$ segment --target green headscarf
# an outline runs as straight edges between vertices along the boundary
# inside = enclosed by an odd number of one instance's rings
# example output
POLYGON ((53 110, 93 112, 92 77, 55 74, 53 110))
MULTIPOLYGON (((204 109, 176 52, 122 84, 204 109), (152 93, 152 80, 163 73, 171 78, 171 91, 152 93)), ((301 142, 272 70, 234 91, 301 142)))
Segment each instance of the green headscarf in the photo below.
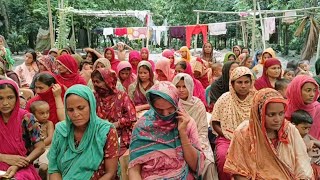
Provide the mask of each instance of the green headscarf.
POLYGON ((60 173, 63 179, 90 179, 101 163, 104 157, 104 147, 106 143, 107 135, 110 129, 113 125, 108 121, 100 119, 96 114, 96 100, 90 88, 83 85, 74 85, 67 90, 65 94, 64 102, 66 106, 66 98, 71 94, 77 95, 88 101, 90 106, 90 119, 86 130, 78 147, 75 147, 74 136, 74 127, 69 116, 67 114, 67 110, 65 106, 66 120, 57 124, 52 143, 48 156, 49 164, 49 173, 60 173))
POLYGON ((229 61, 228 59, 231 55, 235 55, 234 56, 236 60, 236 55, 232 52, 228 52, 227 54, 226 52, 224 59, 224 63, 228 62, 229 61))

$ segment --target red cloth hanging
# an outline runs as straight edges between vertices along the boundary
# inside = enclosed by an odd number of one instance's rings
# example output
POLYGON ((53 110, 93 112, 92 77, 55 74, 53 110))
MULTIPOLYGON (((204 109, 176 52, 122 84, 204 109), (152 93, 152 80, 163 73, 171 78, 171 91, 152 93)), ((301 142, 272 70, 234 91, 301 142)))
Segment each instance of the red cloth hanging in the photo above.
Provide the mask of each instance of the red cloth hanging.
POLYGON ((127 34, 127 28, 115 28, 114 30, 114 34, 118 36, 123 36, 127 34))
POLYGON ((194 35, 202 33, 203 37, 203 43, 206 43, 207 41, 207 36, 208 26, 206 25, 189 25, 191 26, 186 26, 186 44, 188 48, 190 48, 192 35, 194 35))

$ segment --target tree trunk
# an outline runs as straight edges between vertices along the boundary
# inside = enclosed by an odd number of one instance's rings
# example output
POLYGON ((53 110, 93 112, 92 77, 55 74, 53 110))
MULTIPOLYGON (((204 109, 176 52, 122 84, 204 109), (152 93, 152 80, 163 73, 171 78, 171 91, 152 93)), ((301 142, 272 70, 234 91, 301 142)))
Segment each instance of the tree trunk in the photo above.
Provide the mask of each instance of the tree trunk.
POLYGON ((5 36, 6 36, 8 35, 10 31, 9 20, 7 12, 7 10, 5 2, 6 1, 0 0, 0 4, 1 14, 3 15, 4 19, 5 32, 5 36))

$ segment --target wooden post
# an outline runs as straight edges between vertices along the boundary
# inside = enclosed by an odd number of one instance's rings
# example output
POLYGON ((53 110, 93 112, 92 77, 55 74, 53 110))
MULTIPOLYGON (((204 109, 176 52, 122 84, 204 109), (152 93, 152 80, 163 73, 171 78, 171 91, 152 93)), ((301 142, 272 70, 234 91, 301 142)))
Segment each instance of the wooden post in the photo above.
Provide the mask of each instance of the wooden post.
MULTIPOLYGON (((194 49, 194 54, 196 54, 197 45, 198 35, 196 35, 195 38, 196 42, 195 40, 194 49)), ((197 12, 197 16, 196 23, 198 26, 199 22, 199 18, 200 14, 201 13, 197 12)), ((191 39, 192 39, 192 38, 191 37, 191 39)), ((192 40, 191 41, 192 43, 192 40)))
POLYGON ((149 25, 150 21, 149 23, 150 19, 150 15, 148 12, 147 17, 148 15, 147 20, 147 24, 146 22, 147 29, 147 33, 146 44, 146 48, 150 47, 149 46, 149 29, 150 31, 149 27, 150 23, 149 25))
POLYGON ((262 35, 263 49, 266 49, 266 45, 265 41, 264 37, 265 39, 265 32, 264 25, 261 12, 260 4, 261 3, 257 2, 259 13, 260 23, 261 25, 262 35))
POLYGON ((254 52, 255 52, 255 32, 256 18, 256 0, 253 0, 254 12, 253 22, 252 29, 252 38, 251 42, 252 40, 252 44, 251 51, 254 52))
MULTIPOLYGON (((246 29, 244 25, 245 22, 242 22, 241 21, 241 26, 242 30, 241 28, 242 34, 242 38, 244 46, 247 47, 248 45, 245 37, 245 33, 246 29)), ((241 17, 240 15, 240 20, 242 21, 243 19, 242 15, 241 17)))
POLYGON ((54 38, 54 34, 53 25, 52 18, 51 5, 50 0, 47 0, 48 13, 49 17, 49 26, 50 40, 50 44, 52 49, 54 46, 55 41, 54 38))
POLYGON ((319 31, 318 43, 317 47, 316 60, 317 61, 319 57, 320 49, 320 33, 319 31))

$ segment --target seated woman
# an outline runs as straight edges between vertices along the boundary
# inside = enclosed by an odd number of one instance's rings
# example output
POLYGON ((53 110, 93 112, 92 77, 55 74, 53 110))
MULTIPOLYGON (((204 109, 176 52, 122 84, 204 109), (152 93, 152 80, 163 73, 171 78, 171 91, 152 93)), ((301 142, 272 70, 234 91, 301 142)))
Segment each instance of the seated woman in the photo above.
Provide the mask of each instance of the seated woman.
POLYGON ((23 63, 15 68, 14 72, 19 76, 21 87, 27 87, 27 88, 31 85, 33 78, 38 71, 38 69, 36 61, 37 61, 36 56, 37 56, 35 52, 33 51, 27 51, 25 54, 25 59, 23 63))
POLYGON ((288 86, 287 89, 286 95, 288 100, 288 108, 286 112, 285 117, 289 120, 291 120, 291 114, 297 110, 304 110, 308 112, 312 118, 313 119, 313 123, 310 130, 310 135, 319 140, 320 140, 320 128, 319 130, 320 122, 320 105, 318 101, 317 100, 319 96, 319 87, 317 83, 312 77, 305 75, 300 75, 296 77, 295 77, 288 86))
POLYGON ((49 119, 54 125, 60 121, 66 120, 65 119, 65 114, 64 109, 63 98, 65 93, 65 89, 61 83, 54 77, 54 75, 49 72, 42 72, 44 73, 40 73, 35 76, 35 91, 37 95, 28 101, 26 106, 26 110, 30 112, 30 106, 33 102, 38 101, 44 101, 48 103, 50 108, 50 114, 49 119))
POLYGON ((140 51, 141 60, 143 61, 147 61, 152 65, 152 69, 156 68, 155 67, 155 65, 154 61, 150 60, 149 57, 150 54, 148 48, 142 48, 140 51))
POLYGON ((233 52, 229 52, 225 54, 224 61, 223 63, 225 63, 229 61, 236 61, 236 56, 233 52))
POLYGON ((109 122, 99 118, 96 113, 96 103, 94 95, 89 87, 82 85, 75 85, 68 89, 65 96, 65 102, 66 120, 57 124, 50 150, 48 154, 49 166, 48 172, 50 175, 50 179, 60 180, 65 179, 114 179, 117 170, 118 162, 118 149, 119 149, 117 133, 115 127, 109 122))
POLYGON ((200 99, 192 95, 194 87, 193 79, 190 75, 183 73, 178 73, 173 80, 173 84, 177 87, 179 98, 179 102, 189 115, 194 119, 196 123, 202 149, 206 157, 205 163, 205 167, 203 171, 203 179, 218 179, 218 175, 216 170, 213 152, 209 143, 208 134, 208 127, 206 109, 205 105, 201 101, 200 99))
POLYGON ((222 76, 218 79, 211 85, 210 98, 210 102, 211 104, 215 104, 219 97, 226 92, 230 91, 229 90, 229 82, 230 76, 232 72, 235 68, 239 66, 236 62, 232 61, 231 61, 224 63, 222 70, 222 76))
MULTIPOLYGON (((142 60, 139 52, 135 50, 131 50, 133 51, 130 51, 129 56, 129 63, 131 64, 132 68, 132 72, 137 75, 138 73, 138 65, 142 60)), ((149 62, 151 64, 152 70, 153 72, 153 68, 151 63, 149 62)))
POLYGON ((184 46, 180 48, 181 60, 185 61, 189 63, 191 63, 192 57, 191 53, 188 47, 186 46, 184 46))
POLYGON ((116 86, 117 82, 117 76, 114 71, 100 68, 96 70, 91 74, 91 78, 94 86, 95 92, 94 94, 97 102, 97 114, 100 118, 108 121, 114 124, 120 138, 120 156, 122 156, 129 147, 132 130, 134 122, 136 122, 136 111, 134 105, 130 99, 126 92, 122 92, 117 90, 116 86))
POLYGON ((55 60, 53 56, 45 55, 44 55, 39 58, 38 57, 37 65, 38 63, 39 72, 49 71, 50 72, 55 74, 56 72, 57 74, 56 69, 55 60))
POLYGON ((117 75, 121 83, 126 90, 127 94, 128 92, 129 85, 136 81, 137 76, 133 73, 132 72, 132 68, 131 64, 127 61, 122 61, 118 64, 117 71, 117 75))
POLYGON ((139 112, 144 110, 148 110, 150 107, 148 103, 145 94, 146 96, 146 91, 150 89, 156 82, 154 79, 154 75, 152 71, 152 67, 150 63, 146 61, 141 61, 138 65, 138 76, 136 81, 129 86, 129 88, 128 92, 130 98, 133 102, 135 106, 136 110, 136 112, 139 112))
POLYGON ((97 59, 93 65, 93 70, 95 70, 101 68, 111 69, 111 65, 109 60, 105 58, 101 58, 97 59))
POLYGON ((274 88, 275 86, 275 82, 280 79, 281 79, 282 68, 281 63, 278 59, 272 58, 270 58, 265 61, 263 69, 263 74, 261 77, 256 80, 254 85, 257 90, 259 90, 263 88, 274 88))
POLYGON ((66 54, 59 56, 57 59, 57 64, 58 74, 55 76, 58 81, 67 88, 68 88, 76 84, 81 84, 85 85, 87 84, 84 79, 84 78, 80 76, 78 69, 78 65, 76 61, 72 56, 68 54, 66 54))
POLYGON ((185 73, 190 75, 193 79, 194 85, 193 96, 197 97, 205 104, 206 104, 205 95, 205 90, 203 86, 200 81, 194 78, 194 73, 193 75, 192 69, 190 63, 189 63, 185 61, 181 61, 177 63, 175 69, 175 74, 181 73, 185 73))
POLYGON ((104 57, 109 60, 111 65, 111 69, 115 71, 117 70, 117 67, 120 62, 121 61, 115 58, 115 53, 113 48, 106 48, 104 52, 104 57))
POLYGON ((11 178, 19 179, 41 180, 36 170, 32 164, 34 160, 38 158, 44 151, 45 146, 40 137, 40 128, 34 116, 26 111, 20 108, 19 90, 15 82, 10 80, 0 80, 0 143, 0 171, 6 171, 6 174, 1 177, 10 179, 11 178))
POLYGON ((224 170, 232 174, 235 180, 248 179, 313 179, 313 172, 304 142, 295 126, 293 125, 285 119, 285 110, 287 105, 281 94, 275 90, 268 88, 258 91, 253 100, 250 119, 249 121, 245 121, 241 124, 239 126, 234 133, 234 137, 229 148, 224 170))
MULTIPOLYGON (((252 68, 254 73, 258 79, 259 78, 263 75, 263 73, 264 65, 267 59, 274 58, 276 58, 276 55, 273 49, 272 48, 269 48, 265 49, 262 53, 261 55, 260 53, 260 58, 256 58, 258 59, 258 63, 252 68)), ((257 56, 259 56, 258 54, 257 56)))
POLYGON ((163 59, 158 60, 155 66, 155 70, 157 75, 157 80, 160 81, 172 81, 172 80, 174 76, 174 70, 170 68, 170 60, 166 58, 161 58, 163 59))
POLYGON ((206 88, 210 85, 209 82, 209 78, 211 81, 212 77, 212 72, 211 68, 206 68, 205 64, 204 63, 201 58, 198 57, 195 63, 194 62, 193 73, 195 78, 201 82, 204 88, 206 88))
POLYGON ((209 42, 205 43, 204 43, 202 48, 201 59, 205 61, 206 62, 206 66, 209 67, 213 64, 216 63, 216 58, 214 56, 214 49, 211 43, 209 42))
POLYGON ((174 85, 169 82, 164 81, 154 85, 147 93, 146 95, 151 108, 136 124, 133 131, 130 148, 129 176, 133 179, 194 179, 202 175, 205 157, 201 149, 195 121, 185 112, 182 107, 178 107, 178 102, 179 100, 177 90, 174 85))
POLYGON ((165 49, 162 53, 162 56, 168 58, 170 61, 170 67, 171 69, 175 69, 175 63, 176 65, 174 51, 169 49, 165 49))

